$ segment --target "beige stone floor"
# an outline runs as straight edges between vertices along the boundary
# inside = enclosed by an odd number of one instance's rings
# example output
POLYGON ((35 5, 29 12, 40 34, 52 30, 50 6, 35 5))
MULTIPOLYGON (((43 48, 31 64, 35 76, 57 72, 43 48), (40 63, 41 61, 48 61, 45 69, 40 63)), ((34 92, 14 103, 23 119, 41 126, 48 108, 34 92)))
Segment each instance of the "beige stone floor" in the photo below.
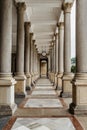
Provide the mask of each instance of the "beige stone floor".
MULTIPOLYGON (((29 117, 33 118, 31 117, 35 118, 34 117, 40 118, 39 117, 45 118, 49 117, 47 118, 55 117, 59 117, 63 116, 62 117, 66 116, 70 117, 71 115, 68 111, 69 105, 72 101, 72 99, 70 98, 59 98, 60 92, 62 91, 58 91, 55 92, 54 87, 52 85, 48 79, 41 79, 37 82, 36 86, 33 91, 36 92, 34 91, 38 91, 38 95, 36 94, 37 95, 33 95, 31 92, 31 95, 27 95, 25 100, 23 100, 23 101, 19 106, 15 113, 14 112, 14 116, 19 117, 25 118, 29 117), (38 99, 36 100, 43 99, 59 99, 61 102, 63 106, 63 108, 54 108, 56 107, 52 108, 48 107, 49 108, 40 108, 42 107, 34 108, 28 108, 30 107, 24 108, 24 106, 29 99, 38 99), (47 90, 54 91, 55 93, 55 95, 49 95, 53 93, 50 93, 48 96, 47 93, 45 95, 44 92, 47 90), (43 94, 42 91, 43 91, 44 91, 43 94), (40 92, 41 91, 41 94, 40 92)), ((79 116, 75 116, 83 127, 84 127, 84 130, 87 130, 87 117, 85 114, 84 116, 80 115, 79 116)))

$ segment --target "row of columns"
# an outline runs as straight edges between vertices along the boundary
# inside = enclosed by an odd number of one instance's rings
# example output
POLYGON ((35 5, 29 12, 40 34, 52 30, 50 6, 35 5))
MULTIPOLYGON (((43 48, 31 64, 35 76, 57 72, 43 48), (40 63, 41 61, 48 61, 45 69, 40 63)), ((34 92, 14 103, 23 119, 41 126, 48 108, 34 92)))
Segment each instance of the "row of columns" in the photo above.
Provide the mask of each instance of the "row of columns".
POLYGON ((25 22, 24 24, 24 12, 26 8, 26 7, 25 3, 17 3, 17 43, 16 62, 16 72, 14 77, 12 76, 11 67, 12 46, 12 0, 4 0, 6 1, 1 0, 0 3, 0 15, 1 13, 0 22, 0 116, 7 115, 12 115, 16 109, 17 107, 17 105, 15 103, 14 96, 15 92, 17 96, 26 96, 26 87, 30 89, 30 88, 32 84, 39 76, 39 72, 40 66, 38 65, 39 61, 39 57, 35 46, 35 42, 33 39, 33 34, 29 32, 31 24, 29 22, 25 22))
POLYGON ((84 2, 80 0, 78 1, 76 1, 76 74, 71 73, 71 20, 70 16, 71 12, 72 3, 66 3, 63 5, 64 13, 64 23, 62 22, 61 21, 58 25, 59 31, 57 35, 56 33, 56 39, 55 43, 57 48, 56 49, 56 64, 54 63, 52 59, 54 58, 53 53, 53 48, 51 48, 50 53, 50 59, 51 57, 50 64, 50 73, 49 77, 54 84, 55 84, 55 77, 56 76, 52 77, 52 73, 56 73, 53 70, 52 65, 53 64, 55 64, 56 68, 57 77, 57 81, 56 86, 57 84, 57 89, 61 89, 62 87, 62 91, 60 95, 60 96, 65 97, 71 97, 72 95, 72 102, 69 107, 69 111, 73 114, 82 114, 87 113, 87 100, 86 102, 87 96, 87 61, 85 58, 87 54, 87 43, 86 45, 87 39, 87 35, 86 37, 87 31, 87 25, 86 27, 87 20, 86 13, 87 5, 87 1, 85 0, 84 2), (58 42, 58 46, 57 44, 58 42))
MULTIPOLYGON (((59 30, 58 37, 59 35, 58 46, 59 44, 58 54, 56 58, 58 58, 58 76, 60 72, 61 73, 63 74, 62 79, 60 78, 62 81, 62 96, 69 96, 72 92, 73 98, 73 100, 71 104, 69 109, 71 113, 79 114, 84 112, 87 113, 87 85, 87 60, 85 59, 87 51, 87 43, 86 45, 87 38, 86 33, 87 35, 87 25, 86 27, 87 20, 86 13, 87 5, 87 1, 85 0, 86 1, 78 0, 80 1, 76 1, 76 17, 76 46, 76 73, 73 79, 73 74, 71 74, 70 67, 71 69, 70 59, 71 59, 70 55, 71 51, 70 53, 71 45, 70 47, 71 42, 70 35, 71 31, 70 30, 70 13, 72 4, 68 3, 67 2, 64 6, 64 25, 63 23, 59 23, 59 30), (63 32, 64 34, 64 43, 63 40, 63 32), (60 50, 61 48, 62 52, 60 53, 59 49, 60 50), (63 51, 64 48, 64 53, 63 51), (72 80, 72 85, 71 83, 72 80)), ((16 92, 24 92, 21 94, 26 94, 25 89, 26 77, 27 71, 25 74, 24 71, 24 16, 25 4, 23 3, 17 5, 17 12, 18 18, 17 16, 18 21, 17 25, 17 47, 16 68, 16 73, 15 80, 12 76, 11 69, 11 60, 12 40, 12 1, 10 0, 0 0, 0 51, 0 114, 6 114, 11 115, 15 110, 17 106, 16 105, 14 99, 14 91, 15 91, 14 87, 16 83, 16 92)), ((53 58, 51 58, 51 65, 52 64, 51 68, 53 71, 53 58)), ((34 63, 30 60, 31 62, 31 66, 29 67, 31 68, 34 63)), ((39 60, 37 60, 38 66, 38 71, 39 69, 39 60)), ((54 55, 53 52, 53 48, 52 51, 51 57, 54 55)), ((30 53, 30 57, 32 57, 32 53, 30 53)), ((30 75, 32 71, 30 70, 30 75)), ((58 82, 57 84, 59 88, 59 86, 58 82)), ((30 40, 31 44, 32 40, 30 40)), ((32 46, 32 44, 29 45, 32 46)), ((26 69, 25 69, 25 70, 29 71, 26 69)), ((53 82, 55 81, 54 79, 53 82)))

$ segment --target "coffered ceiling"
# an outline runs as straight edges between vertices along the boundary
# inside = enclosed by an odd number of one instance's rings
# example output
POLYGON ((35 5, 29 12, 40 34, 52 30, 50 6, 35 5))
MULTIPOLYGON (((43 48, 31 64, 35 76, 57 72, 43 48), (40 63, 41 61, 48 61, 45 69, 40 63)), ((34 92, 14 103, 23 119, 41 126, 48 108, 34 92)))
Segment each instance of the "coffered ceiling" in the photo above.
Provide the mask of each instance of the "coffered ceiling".
POLYGON ((58 21, 62 19, 63 21, 63 14, 61 8, 62 8, 62 4, 64 0, 14 0, 17 2, 25 2, 26 6, 25 17, 25 21, 27 21, 31 22, 31 29, 30 31, 34 33, 34 38, 36 46, 37 44, 38 53, 42 53, 42 51, 46 51, 47 54, 49 51, 50 44, 52 43, 54 34, 55 33, 58 21))

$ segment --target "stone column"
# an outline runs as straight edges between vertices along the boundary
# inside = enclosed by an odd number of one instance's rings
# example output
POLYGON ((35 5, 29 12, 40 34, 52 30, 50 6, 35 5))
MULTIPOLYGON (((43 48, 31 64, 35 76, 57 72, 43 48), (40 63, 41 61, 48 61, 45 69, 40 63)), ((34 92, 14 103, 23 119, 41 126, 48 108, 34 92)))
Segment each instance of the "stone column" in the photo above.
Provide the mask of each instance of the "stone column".
POLYGON ((53 67, 53 71, 55 75, 56 69, 56 44, 54 40, 53 54, 53 60, 54 62, 53 67))
POLYGON ((51 47, 50 47, 48 61, 49 59, 49 78, 51 82, 51 77, 52 65, 51 61, 52 59, 51 55, 52 51, 51 52, 51 47))
POLYGON ((65 26, 64 31, 64 68, 63 83, 62 94, 60 94, 64 97, 68 97, 72 95, 72 86, 71 82, 73 78, 73 74, 71 72, 71 17, 70 19, 71 14, 71 10, 72 4, 70 3, 65 3, 64 6, 64 28, 65 26))
POLYGON ((29 32, 30 26, 31 26, 29 22, 25 22, 25 74, 27 79, 26 82, 26 89, 31 89, 30 82, 30 73, 29 69, 30 61, 30 41, 29 32))
POLYGON ((31 60, 30 64, 30 68, 31 78, 32 76, 32 43, 33 33, 30 33, 30 62, 31 60))
POLYGON ((33 51, 34 48, 33 43, 34 45, 33 34, 32 32, 31 34, 31 86, 34 86, 34 81, 33 83, 34 75, 33 71, 34 73, 34 49, 33 51))
POLYGON ((34 69, 33 68, 34 78, 34 83, 36 79, 36 50, 35 45, 35 41, 34 39, 33 48, 33 52, 34 56, 33 61, 33 67, 34 69))
POLYGON ((34 65, 35 77, 35 82, 37 79, 37 74, 38 76, 37 71, 37 55, 36 44, 34 48, 35 49, 34 58, 34 65))
POLYGON ((39 77, 40 77, 40 58, 38 53, 37 58, 37 65, 38 63, 37 67, 39 67, 37 69, 39 77))
POLYGON ((50 53, 48 56, 48 71, 50 74, 50 65, 51 67, 50 62, 50 53))
POLYGON ((61 22, 59 24, 59 59, 58 66, 59 70, 58 75, 58 89, 62 89, 62 80, 64 69, 63 67, 64 63, 63 65, 64 59, 63 60, 64 54, 64 24, 65 23, 61 22))
POLYGON ((38 55, 36 47, 36 44, 35 46, 35 53, 36 51, 35 56, 36 56, 35 61, 36 61, 35 63, 35 67, 36 77, 36 81, 38 78, 38 69, 37 71, 38 65, 38 55))
POLYGON ((33 68, 32 66, 33 74, 33 85, 35 85, 35 68, 34 70, 35 64, 35 40, 33 40, 32 44, 33 42, 32 46, 33 56, 32 54, 33 59, 32 57, 32 62, 33 68))
POLYGON ((56 56, 56 63, 55 61, 56 67, 55 72, 56 72, 55 76, 55 80, 56 90, 58 86, 57 80, 58 72, 58 31, 55 35, 55 39, 56 49, 55 48, 56 56))
POLYGON ((17 107, 14 100, 14 86, 16 82, 13 78, 12 76, 11 69, 11 61, 12 45, 12 0, 4 0, 6 1, 0 0, 0 117, 8 115, 12 115, 16 109, 17 107))
POLYGON ((52 47, 52 77, 51 75, 52 79, 53 84, 54 82, 54 44, 52 47))
POLYGON ((87 8, 87 0, 81 1, 83 0, 80 0, 76 1, 76 73, 74 79, 72 83, 73 83, 73 93, 72 104, 70 106, 70 112, 76 114, 87 114, 87 58, 86 60, 87 52, 87 25, 86 27, 87 23, 87 16, 86 12, 87 8))
POLYGON ((26 88, 26 76, 24 74, 24 13, 26 6, 25 8, 25 3, 17 3, 17 48, 16 63, 16 74, 15 78, 17 81, 16 87, 15 88, 16 96, 25 96, 26 94, 26 90, 25 92, 26 88))

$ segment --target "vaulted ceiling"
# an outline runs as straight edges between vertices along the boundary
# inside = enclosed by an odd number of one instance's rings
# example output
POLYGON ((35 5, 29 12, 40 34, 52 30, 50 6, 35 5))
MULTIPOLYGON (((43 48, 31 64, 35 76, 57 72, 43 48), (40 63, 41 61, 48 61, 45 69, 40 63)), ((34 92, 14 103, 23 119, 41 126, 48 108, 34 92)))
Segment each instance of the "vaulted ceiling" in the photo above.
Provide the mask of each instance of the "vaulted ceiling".
MULTIPOLYGON (((14 0, 17 2, 25 2, 26 6, 25 16, 24 20, 27 21, 31 22, 31 29, 30 31, 34 33, 34 35, 33 39, 35 40, 35 44, 37 45, 38 53, 42 53, 42 51, 46 51, 47 54, 49 52, 50 44, 52 43, 54 35, 56 31, 58 21, 60 20, 63 15, 62 12, 61 7, 62 9, 62 2, 63 4, 64 0, 14 0)), ((14 27, 13 36, 14 38, 16 35, 15 30, 16 32, 15 26, 15 23, 13 22, 14 27)), ((13 12, 14 14, 16 13, 14 12, 13 12)))

